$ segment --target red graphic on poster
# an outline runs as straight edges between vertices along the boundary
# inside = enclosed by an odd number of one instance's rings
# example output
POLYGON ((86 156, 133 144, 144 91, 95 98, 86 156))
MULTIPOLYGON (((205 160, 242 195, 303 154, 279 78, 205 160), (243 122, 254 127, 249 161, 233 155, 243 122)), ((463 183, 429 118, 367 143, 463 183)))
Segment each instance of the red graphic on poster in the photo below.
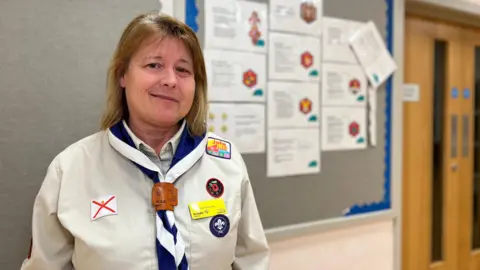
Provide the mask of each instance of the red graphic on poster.
POLYGON ((258 42, 261 36, 261 32, 260 31, 256 25, 254 25, 253 27, 252 25, 250 32, 249 30, 249 35, 253 44, 256 45, 258 42))
POLYGON ((311 112, 312 108, 312 101, 310 99, 306 98, 305 98, 300 101, 300 105, 299 108, 302 113, 307 114, 311 112))
POLYGON ((246 86, 250 88, 256 85, 257 83, 257 77, 256 73, 252 70, 250 69, 243 73, 243 82, 246 86))
POLYGON ((249 22, 251 26, 249 33, 249 35, 253 44, 256 45, 257 45, 262 33, 260 31, 258 25, 261 22, 257 12, 255 11, 253 11, 249 19, 249 22))
POLYGON ((359 133, 360 126, 359 125, 357 122, 352 122, 349 126, 349 132, 352 137, 354 137, 358 135, 359 133))
POLYGON ((249 19, 249 23, 252 25, 256 25, 260 23, 261 21, 258 15, 257 11, 253 11, 249 19))
POLYGON ((317 16, 317 10, 314 4, 312 3, 304 2, 306 3, 302 3, 300 9, 302 10, 300 11, 301 17, 305 22, 310 23, 316 20, 317 16))
POLYGON ((301 64, 306 68, 308 68, 312 66, 313 64, 313 57, 311 53, 307 51, 308 52, 304 52, 301 56, 301 64))
POLYGON ((357 94, 360 90, 361 85, 359 80, 355 79, 354 79, 349 82, 349 87, 350 91, 354 94, 357 94))

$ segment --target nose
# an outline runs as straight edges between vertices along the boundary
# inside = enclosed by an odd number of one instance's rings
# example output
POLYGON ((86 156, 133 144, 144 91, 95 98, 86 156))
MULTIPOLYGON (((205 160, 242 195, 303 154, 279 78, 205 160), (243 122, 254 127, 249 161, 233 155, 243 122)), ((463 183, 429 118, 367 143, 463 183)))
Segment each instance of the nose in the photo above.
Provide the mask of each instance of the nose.
POLYGON ((173 69, 168 68, 163 70, 161 78, 160 83, 162 86, 166 86, 170 88, 176 88, 177 82, 177 80, 175 72, 173 69))

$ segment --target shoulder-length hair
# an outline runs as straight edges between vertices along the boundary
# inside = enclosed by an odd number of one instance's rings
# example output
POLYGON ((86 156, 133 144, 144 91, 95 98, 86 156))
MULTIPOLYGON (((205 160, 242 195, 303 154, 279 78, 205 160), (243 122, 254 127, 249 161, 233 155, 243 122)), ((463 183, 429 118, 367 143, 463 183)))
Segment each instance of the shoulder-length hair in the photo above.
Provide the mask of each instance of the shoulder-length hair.
POLYGON ((108 129, 119 121, 128 118, 129 113, 127 104, 125 91, 120 84, 120 78, 124 75, 128 68, 131 58, 141 47, 145 41, 156 37, 163 38, 167 37, 177 39, 182 41, 190 52, 192 57, 195 82, 195 90, 193 103, 191 108, 185 118, 187 122, 189 130, 192 135, 197 136, 204 134, 206 131, 205 123, 208 111, 207 90, 207 77, 203 54, 199 41, 194 31, 184 23, 169 16, 152 13, 146 13, 138 16, 131 21, 124 31, 118 43, 110 64, 107 77, 107 104, 101 122, 102 131, 108 129))

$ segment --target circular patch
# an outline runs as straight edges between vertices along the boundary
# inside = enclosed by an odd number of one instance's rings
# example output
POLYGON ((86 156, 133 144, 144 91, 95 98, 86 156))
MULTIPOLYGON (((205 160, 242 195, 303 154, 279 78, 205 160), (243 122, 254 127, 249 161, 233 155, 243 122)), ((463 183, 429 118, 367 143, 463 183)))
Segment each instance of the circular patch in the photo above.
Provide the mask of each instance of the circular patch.
POLYGON ((223 183, 219 180, 215 178, 212 178, 208 180, 206 186, 207 192, 213 197, 218 198, 222 196, 224 192, 224 188, 223 183))
POLYGON ((230 225, 228 217, 224 215, 217 215, 212 218, 210 222, 210 229, 211 233, 217 237, 221 238, 227 235, 229 231, 230 225))

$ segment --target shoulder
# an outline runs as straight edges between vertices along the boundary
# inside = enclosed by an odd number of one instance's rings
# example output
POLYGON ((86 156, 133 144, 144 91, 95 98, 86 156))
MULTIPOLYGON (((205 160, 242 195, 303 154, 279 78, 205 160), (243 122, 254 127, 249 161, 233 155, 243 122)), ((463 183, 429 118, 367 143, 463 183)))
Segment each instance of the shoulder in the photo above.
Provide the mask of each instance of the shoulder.
POLYGON ((98 156, 97 152, 100 153, 107 143, 108 145, 108 136, 106 131, 101 131, 83 138, 71 144, 64 148, 61 152, 57 154, 52 163, 56 163, 58 166, 62 167, 77 163, 77 164, 87 159, 91 159, 93 157, 98 156))
POLYGON ((108 139, 105 132, 97 132, 97 133, 90 135, 79 140, 66 147, 54 157, 48 166, 45 178, 44 178, 42 186, 46 186, 42 189, 50 189, 56 186, 59 186, 66 173, 67 174, 72 169, 81 169, 85 166, 85 162, 97 162, 93 156, 95 151, 102 148, 103 140, 108 139))

